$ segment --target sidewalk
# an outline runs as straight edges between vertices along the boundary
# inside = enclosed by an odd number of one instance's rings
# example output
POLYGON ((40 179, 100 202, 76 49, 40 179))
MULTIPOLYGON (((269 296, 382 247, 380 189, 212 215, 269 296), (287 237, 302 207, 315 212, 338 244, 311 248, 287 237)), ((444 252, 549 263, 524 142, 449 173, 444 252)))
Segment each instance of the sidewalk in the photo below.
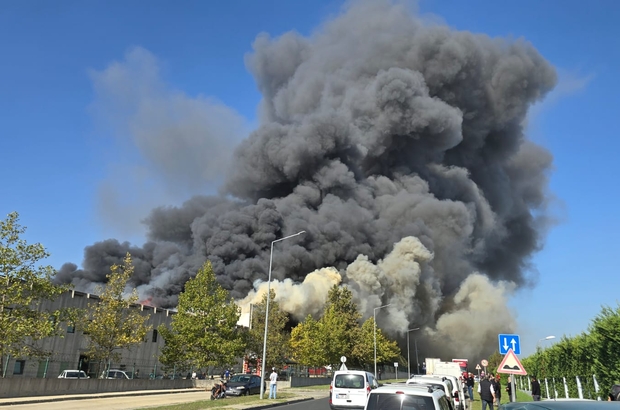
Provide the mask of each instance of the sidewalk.
MULTIPOLYGON (((138 396, 168 395, 172 394, 177 395, 191 393, 204 393, 204 389, 190 388, 192 389, 152 390, 122 392, 87 394, 64 395, 52 396, 42 396, 11 398, 0 399, 0 407, 13 405, 36 404, 78 400, 99 399, 138 396)), ((281 392, 291 393, 296 396, 282 402, 278 402, 267 399, 251 403, 232 404, 226 408, 241 410, 246 409, 258 409, 274 407, 297 402, 328 397, 330 391, 326 390, 314 390, 299 388, 283 388, 281 392)), ((207 397, 191 397, 188 394, 188 402, 201 400, 205 400, 207 397)))

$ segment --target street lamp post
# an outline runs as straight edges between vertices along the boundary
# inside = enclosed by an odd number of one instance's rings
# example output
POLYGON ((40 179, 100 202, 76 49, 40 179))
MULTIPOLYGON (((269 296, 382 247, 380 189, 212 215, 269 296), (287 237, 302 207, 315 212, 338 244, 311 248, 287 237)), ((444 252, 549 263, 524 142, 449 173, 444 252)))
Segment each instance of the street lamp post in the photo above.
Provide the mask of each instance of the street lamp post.
POLYGON ((392 304, 388 304, 386 305, 385 305, 374 308, 373 312, 374 320, 374 332, 373 336, 374 342, 374 373, 375 379, 377 376, 377 356, 376 335, 376 312, 377 310, 391 305, 392 304))
MULTIPOLYGON (((536 352, 537 354, 540 349, 540 342, 547 340, 555 339, 555 336, 549 336, 545 337, 541 338, 543 339, 538 339, 538 342, 536 342, 536 352)), ((545 370, 544 367, 545 367, 544 356, 543 358, 543 371, 545 370)), ((540 377, 540 376, 541 375, 537 376, 540 377)))
POLYGON ((261 365, 261 376, 260 395, 260 399, 264 399, 265 381, 265 373, 266 351, 267 346, 268 324, 268 320, 270 300, 270 287, 273 255, 274 243, 282 241, 302 234, 306 231, 301 231, 297 233, 275 240, 271 242, 271 247, 269 268, 268 281, 266 304, 265 321, 264 334, 263 353, 261 365))
MULTIPOLYGON (((409 329, 407 332, 407 356, 408 362, 407 360, 408 366, 408 373, 407 380, 411 377, 410 360, 409 334, 412 331, 418 330, 421 328, 417 327, 415 328, 409 329)), ((416 364, 417 362, 417 342, 416 344, 416 364)))

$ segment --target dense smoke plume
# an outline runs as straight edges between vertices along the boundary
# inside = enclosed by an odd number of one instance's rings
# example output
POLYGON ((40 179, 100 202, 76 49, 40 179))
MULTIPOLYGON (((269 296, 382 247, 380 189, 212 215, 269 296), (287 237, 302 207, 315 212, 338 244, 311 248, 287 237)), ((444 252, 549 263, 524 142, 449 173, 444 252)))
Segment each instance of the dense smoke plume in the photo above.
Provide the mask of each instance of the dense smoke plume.
POLYGON ((497 342, 493 335, 514 330, 515 322, 505 304, 512 290, 529 282, 528 260, 541 246, 541 233, 545 219, 547 175, 553 159, 548 152, 525 138, 522 127, 529 107, 554 87, 557 78, 554 69, 525 41, 507 41, 422 22, 403 5, 382 1, 355 2, 308 38, 291 32, 274 39, 260 34, 245 61, 263 95, 260 126, 236 149, 234 169, 218 197, 194 197, 180 207, 156 208, 146 220, 149 241, 141 248, 109 239, 86 248, 82 270, 68 263, 56 274, 59 282, 71 282, 83 290, 104 281, 110 265, 131 251, 136 266, 133 284, 158 306, 174 306, 186 280, 209 258, 221 284, 245 305, 265 291, 261 284, 267 277, 271 241, 305 229, 306 234, 275 244, 273 273, 279 301, 297 318, 319 312, 330 284, 340 283, 351 288, 366 319, 378 305, 393 304, 379 312, 378 324, 392 334, 403 334, 410 326, 425 326, 426 341, 441 340, 446 352, 461 352, 465 342, 472 358, 497 342))

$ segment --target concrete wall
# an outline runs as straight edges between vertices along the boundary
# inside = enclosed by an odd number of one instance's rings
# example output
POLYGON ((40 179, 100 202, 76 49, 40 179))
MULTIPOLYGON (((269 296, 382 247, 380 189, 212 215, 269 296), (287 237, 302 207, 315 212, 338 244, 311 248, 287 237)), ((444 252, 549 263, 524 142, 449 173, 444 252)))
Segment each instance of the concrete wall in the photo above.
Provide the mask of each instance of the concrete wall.
POLYGON ((308 386, 325 385, 329 385, 333 379, 326 377, 291 377, 290 387, 303 387, 308 386))
POLYGON ((89 394, 111 392, 150 390, 181 389, 185 389, 194 387, 194 381, 182 379, 178 380, 151 380, 145 379, 123 380, 99 379, 84 379, 80 380, 49 378, 44 379, 40 378, 6 378, 0 380, 0 398, 65 395, 76 394, 89 394))

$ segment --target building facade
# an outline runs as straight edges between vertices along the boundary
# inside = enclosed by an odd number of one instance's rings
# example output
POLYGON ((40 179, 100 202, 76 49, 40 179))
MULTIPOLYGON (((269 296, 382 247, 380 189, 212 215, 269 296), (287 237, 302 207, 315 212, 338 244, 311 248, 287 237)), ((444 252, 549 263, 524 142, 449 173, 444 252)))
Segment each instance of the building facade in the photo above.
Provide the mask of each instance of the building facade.
MULTIPOLYGON (((5 357, 3 373, 6 377, 17 377, 56 378, 63 370, 72 369, 84 370, 92 378, 99 377, 107 367, 125 371, 130 377, 139 378, 160 378, 169 376, 163 369, 158 359, 165 340, 158 333, 157 328, 163 324, 169 327, 174 311, 152 307, 147 305, 138 304, 131 307, 140 311, 144 315, 149 317, 146 323, 152 327, 143 342, 130 349, 122 349, 121 354, 121 361, 107 364, 91 362, 86 353, 88 342, 88 336, 78 329, 71 323, 63 323, 63 334, 58 336, 44 339, 38 343, 44 350, 52 352, 49 357, 41 359, 17 358, 5 357)), ((40 309, 55 310, 63 308, 86 308, 93 303, 98 303, 99 297, 91 294, 75 291, 67 291, 52 301, 45 301, 40 304, 40 309)))

